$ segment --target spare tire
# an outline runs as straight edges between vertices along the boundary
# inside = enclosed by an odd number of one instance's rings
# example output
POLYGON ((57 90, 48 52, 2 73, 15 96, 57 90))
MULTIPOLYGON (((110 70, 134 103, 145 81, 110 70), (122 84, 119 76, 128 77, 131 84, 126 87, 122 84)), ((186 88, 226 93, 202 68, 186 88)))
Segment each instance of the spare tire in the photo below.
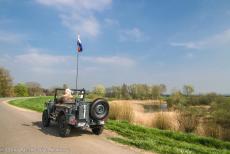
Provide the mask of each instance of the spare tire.
POLYGON ((99 98, 95 100, 94 100, 92 104, 91 105, 90 110, 90 114, 91 118, 95 119, 96 120, 100 120, 104 119, 108 116, 109 112, 109 106, 108 102, 105 99, 99 98))

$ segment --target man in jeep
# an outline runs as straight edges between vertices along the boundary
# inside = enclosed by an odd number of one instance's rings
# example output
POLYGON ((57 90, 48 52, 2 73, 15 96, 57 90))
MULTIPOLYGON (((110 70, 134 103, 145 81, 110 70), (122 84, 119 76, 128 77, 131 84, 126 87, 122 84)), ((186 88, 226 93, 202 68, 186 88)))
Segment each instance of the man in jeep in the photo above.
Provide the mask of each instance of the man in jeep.
POLYGON ((60 104, 65 103, 73 103, 74 101, 74 97, 72 95, 72 91, 69 89, 65 89, 65 92, 63 96, 59 99, 59 102, 60 104))

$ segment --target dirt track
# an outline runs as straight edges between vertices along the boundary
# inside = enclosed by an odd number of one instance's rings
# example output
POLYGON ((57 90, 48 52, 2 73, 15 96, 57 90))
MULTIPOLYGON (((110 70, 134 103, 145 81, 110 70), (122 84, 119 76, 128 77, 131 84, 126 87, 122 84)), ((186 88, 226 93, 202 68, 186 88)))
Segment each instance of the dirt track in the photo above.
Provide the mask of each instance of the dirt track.
POLYGON ((107 131, 100 136, 93 135, 90 130, 81 130, 73 129, 70 136, 66 138, 62 138, 58 136, 56 124, 51 124, 50 128, 42 128, 41 123, 41 113, 36 112, 28 110, 21 109, 10 105, 5 102, 9 99, 0 99, 0 153, 34 153, 56 153, 60 154, 62 153, 85 154, 121 154, 128 153, 130 154, 143 153, 143 152, 129 147, 114 143, 106 139, 106 134, 110 133, 107 131))

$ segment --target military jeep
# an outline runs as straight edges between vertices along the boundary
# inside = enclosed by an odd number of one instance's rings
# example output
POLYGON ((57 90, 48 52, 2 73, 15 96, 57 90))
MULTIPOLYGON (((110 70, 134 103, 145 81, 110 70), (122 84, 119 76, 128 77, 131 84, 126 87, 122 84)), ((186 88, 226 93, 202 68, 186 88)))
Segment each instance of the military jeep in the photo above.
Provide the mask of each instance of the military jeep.
POLYGON ((105 99, 101 98, 95 99, 94 101, 90 102, 85 101, 85 97, 86 93, 85 89, 71 89, 73 96, 73 100, 68 102, 62 101, 62 97, 61 96, 59 96, 64 94, 65 89, 55 89, 55 91, 54 100, 50 100, 47 102, 45 102, 45 108, 42 115, 42 123, 43 127, 47 127, 50 125, 50 121, 55 121, 58 125, 58 131, 60 136, 65 137, 69 135, 72 128, 76 127, 76 128, 80 127, 87 128, 91 128, 92 132, 97 135, 101 134, 103 130, 103 127, 107 118, 109 111, 109 105, 107 101, 105 99))

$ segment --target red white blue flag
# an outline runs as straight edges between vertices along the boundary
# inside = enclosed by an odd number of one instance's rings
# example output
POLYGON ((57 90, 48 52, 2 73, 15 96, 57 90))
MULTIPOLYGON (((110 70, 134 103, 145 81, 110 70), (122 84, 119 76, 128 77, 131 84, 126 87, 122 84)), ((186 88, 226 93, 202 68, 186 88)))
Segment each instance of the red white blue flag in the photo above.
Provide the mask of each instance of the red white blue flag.
POLYGON ((77 47, 78 45, 77 50, 78 52, 82 52, 83 51, 82 44, 80 39, 80 35, 78 35, 77 42, 77 47))

